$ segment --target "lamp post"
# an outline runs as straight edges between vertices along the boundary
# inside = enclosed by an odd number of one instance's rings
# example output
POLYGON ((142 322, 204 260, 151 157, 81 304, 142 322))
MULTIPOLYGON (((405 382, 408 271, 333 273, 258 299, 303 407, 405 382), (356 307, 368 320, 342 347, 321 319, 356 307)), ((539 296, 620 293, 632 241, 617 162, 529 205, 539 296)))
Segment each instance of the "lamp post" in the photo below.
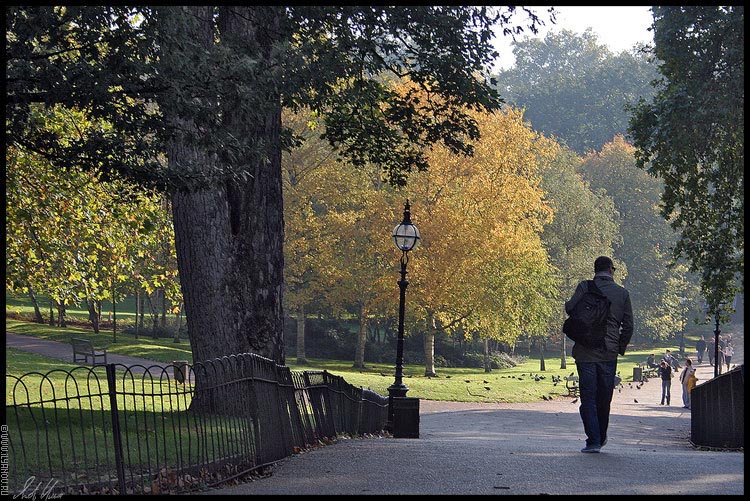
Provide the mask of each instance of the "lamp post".
POLYGON ((397 351, 394 382, 388 389, 389 395, 388 418, 388 427, 392 429, 394 418, 393 397, 406 397, 408 388, 403 382, 403 359, 404 325, 405 297, 406 289, 409 283, 406 279, 408 258, 408 252, 414 249, 419 242, 420 236, 417 227, 411 222, 409 201, 405 202, 403 221, 393 229, 394 242, 397 248, 403 252, 400 260, 401 266, 401 277, 398 283, 400 290, 399 317, 397 344, 397 351))

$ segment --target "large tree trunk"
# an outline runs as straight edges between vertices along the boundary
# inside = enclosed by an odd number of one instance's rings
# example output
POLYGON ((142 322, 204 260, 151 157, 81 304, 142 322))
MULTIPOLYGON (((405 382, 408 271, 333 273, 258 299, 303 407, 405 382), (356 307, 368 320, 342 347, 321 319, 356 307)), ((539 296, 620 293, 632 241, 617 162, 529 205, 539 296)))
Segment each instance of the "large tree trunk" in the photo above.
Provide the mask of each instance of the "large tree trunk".
MULTIPOLYGON (((224 119, 235 131, 241 124, 243 137, 254 139, 265 154, 246 159, 252 171, 246 179, 231 178, 214 186, 204 187, 191 192, 177 191, 172 196, 176 252, 193 357, 196 362, 249 351, 284 364, 282 292, 283 280, 283 240, 284 236, 280 137, 281 123, 280 97, 271 95, 268 99, 273 106, 264 119, 251 121, 244 117, 233 117, 231 102, 223 102, 224 119)), ((221 7, 219 18, 220 38, 237 37, 254 48, 257 58, 266 58, 273 45, 268 32, 258 33, 247 19, 258 18, 259 12, 249 12, 247 7, 221 7)), ((202 150, 188 137, 176 136, 168 150, 169 163, 177 169, 182 165, 216 165, 220 160, 202 150)), ((215 41, 212 8, 190 6, 202 24, 195 38, 208 47, 215 41)), ((176 129, 193 127, 189 117, 171 116, 176 129)), ((264 28, 274 29, 274 19, 269 15, 264 28)))

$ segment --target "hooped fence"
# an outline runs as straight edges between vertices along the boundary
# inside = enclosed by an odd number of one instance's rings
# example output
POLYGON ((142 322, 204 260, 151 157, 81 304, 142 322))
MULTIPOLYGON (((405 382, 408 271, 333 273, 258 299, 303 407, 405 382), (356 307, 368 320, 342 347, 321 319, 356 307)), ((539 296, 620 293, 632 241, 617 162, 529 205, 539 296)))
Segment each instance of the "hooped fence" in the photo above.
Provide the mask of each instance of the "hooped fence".
POLYGON ((354 386, 326 371, 293 371, 259 355, 247 353, 191 365, 127 366, 116 364, 51 371, 45 374, 34 372, 20 376, 6 375, 6 412, 2 447, 7 453, 7 485, 10 494, 34 492, 48 496, 60 494, 157 494, 189 492, 218 485, 284 458, 304 448, 340 434, 359 435, 378 432, 386 426, 388 398, 354 386))

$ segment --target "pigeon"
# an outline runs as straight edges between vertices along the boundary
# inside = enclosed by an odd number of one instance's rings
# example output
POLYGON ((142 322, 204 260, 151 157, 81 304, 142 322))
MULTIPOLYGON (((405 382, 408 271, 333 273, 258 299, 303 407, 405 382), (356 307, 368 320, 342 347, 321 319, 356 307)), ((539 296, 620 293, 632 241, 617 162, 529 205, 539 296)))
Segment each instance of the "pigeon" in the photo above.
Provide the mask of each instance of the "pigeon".
POLYGON ((448 378, 451 378, 453 376, 448 375, 444 377, 448 378))
POLYGON ((466 383, 470 383, 472 381, 470 380, 465 380, 466 383))
POLYGON ((490 382, 486 380, 483 380, 483 384, 484 383, 486 384, 490 382))
POLYGON ((638 403, 638 400, 636 399, 633 400, 635 401, 633 402, 638 403))
POLYGON ((487 386, 484 387, 484 388, 489 391, 490 389, 491 391, 491 387, 487 386))

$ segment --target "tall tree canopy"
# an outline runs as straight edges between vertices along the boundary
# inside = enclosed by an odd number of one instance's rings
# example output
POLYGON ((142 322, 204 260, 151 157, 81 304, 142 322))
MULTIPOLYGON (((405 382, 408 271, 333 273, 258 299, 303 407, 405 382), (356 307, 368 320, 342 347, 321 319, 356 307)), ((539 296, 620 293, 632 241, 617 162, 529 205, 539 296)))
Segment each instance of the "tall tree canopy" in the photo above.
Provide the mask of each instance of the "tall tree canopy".
POLYGON ((688 306, 697 304, 697 287, 693 276, 687 276, 684 263, 678 266, 670 266, 671 260, 670 249, 675 245, 676 233, 659 213, 659 198, 664 184, 635 166, 634 147, 626 142, 622 136, 616 136, 613 141, 605 144, 600 152, 593 152, 587 155, 580 167, 580 171, 593 190, 602 190, 613 200, 620 226, 621 241, 615 245, 615 258, 627 264, 624 276, 618 266, 618 277, 631 293, 634 316, 634 341, 656 341, 669 339, 686 325, 688 306))
MULTIPOLYGON (((255 352, 283 363, 283 220, 281 150, 295 142, 282 126, 281 109, 306 107, 324 118, 326 139, 355 165, 377 164, 393 184, 404 184, 411 169, 426 169, 425 147, 442 142, 451 152, 470 153, 479 130, 470 110, 497 110, 502 102, 487 75, 496 54, 491 45, 495 26, 516 32, 524 26, 514 25, 515 8, 452 6, 385 7, 377 6, 217 6, 152 7, 98 6, 9 7, 6 11, 6 135, 8 142, 38 153, 60 167, 80 165, 123 174, 141 182, 170 189, 179 269, 194 360, 199 361, 230 353, 255 352), (55 104, 77 109, 112 125, 84 132, 66 141, 33 120, 32 108, 55 104), (382 75, 409 80, 426 93, 397 94, 382 75)), ((529 18, 524 27, 533 31, 542 22, 533 11, 523 9, 529 18)))
POLYGON ((653 7, 655 55, 659 60, 662 77, 656 84, 657 92, 652 102, 641 101, 634 110, 629 129, 634 139, 637 165, 664 180, 662 215, 681 233, 673 254, 677 258, 684 257, 692 269, 701 275, 701 288, 711 313, 719 311, 722 303, 730 303, 739 287, 744 290, 744 6, 664 6, 653 7))
POLYGON ((628 124, 627 104, 634 103, 641 97, 650 98, 654 92, 649 83, 658 76, 656 65, 650 62, 645 53, 637 49, 614 54, 603 44, 599 43, 596 35, 589 29, 579 35, 568 30, 548 34, 542 39, 536 38, 514 43, 515 66, 498 74, 501 91, 509 103, 525 109, 525 117, 530 120, 535 130, 556 138, 581 155, 599 148, 618 134, 625 134, 628 124))

